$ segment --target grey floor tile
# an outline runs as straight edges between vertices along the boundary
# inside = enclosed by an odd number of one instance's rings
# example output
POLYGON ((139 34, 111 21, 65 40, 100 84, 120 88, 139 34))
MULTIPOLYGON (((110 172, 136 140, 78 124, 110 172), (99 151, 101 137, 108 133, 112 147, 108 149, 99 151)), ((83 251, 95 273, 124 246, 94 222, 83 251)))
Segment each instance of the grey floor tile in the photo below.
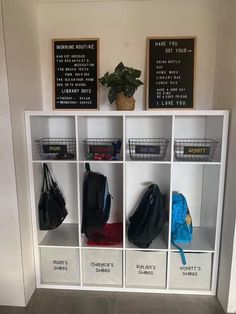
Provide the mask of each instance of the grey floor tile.
POLYGON ((176 307, 176 302, 174 298, 170 296, 162 295, 156 295, 151 296, 147 294, 138 294, 135 296, 133 296, 129 298, 127 297, 118 300, 118 312, 119 314, 123 313, 138 314, 147 314, 166 313, 164 314, 174 313, 173 311, 176 307))
POLYGON ((81 291, 55 290, 38 289, 34 294, 29 304, 26 308, 10 307, 0 306, 0 314, 160 314, 224 314, 224 313, 216 297, 203 296, 181 295, 154 294, 136 293, 117 293, 113 292, 81 291))
POLYGON ((4 306, 0 306, 0 314, 24 314, 26 313, 26 309, 21 307, 14 307, 4 306))

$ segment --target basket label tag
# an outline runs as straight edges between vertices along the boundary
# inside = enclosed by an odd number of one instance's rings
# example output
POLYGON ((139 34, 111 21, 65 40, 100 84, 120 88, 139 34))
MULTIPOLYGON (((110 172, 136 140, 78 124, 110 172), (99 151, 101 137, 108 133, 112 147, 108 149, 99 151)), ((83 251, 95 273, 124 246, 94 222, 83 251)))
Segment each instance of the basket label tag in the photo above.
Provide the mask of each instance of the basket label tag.
POLYGON ((210 147, 204 146, 206 147, 202 146, 184 146, 184 154, 191 155, 210 155, 210 147))
POLYGON ((62 153, 67 153, 67 145, 53 144, 43 144, 42 146, 44 154, 45 153, 55 154, 62 153))
POLYGON ((160 145, 135 145, 135 154, 160 154, 160 145))

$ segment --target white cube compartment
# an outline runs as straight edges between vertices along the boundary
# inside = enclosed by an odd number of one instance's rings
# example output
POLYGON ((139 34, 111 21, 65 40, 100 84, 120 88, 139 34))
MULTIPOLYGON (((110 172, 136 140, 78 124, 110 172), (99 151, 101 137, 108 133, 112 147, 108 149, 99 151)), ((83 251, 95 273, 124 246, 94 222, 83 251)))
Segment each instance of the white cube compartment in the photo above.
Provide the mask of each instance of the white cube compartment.
MULTIPOLYGON (((126 199, 126 222, 128 223, 130 218, 135 211, 142 197, 149 185, 153 184, 157 184, 162 192, 166 197, 166 209, 168 208, 170 191, 170 164, 147 163, 129 162, 126 166, 126 195, 128 196, 126 199)), ((167 222, 166 225, 156 239, 152 243, 149 248, 149 250, 155 249, 160 250, 168 248, 168 233, 167 222)), ((126 239, 126 248, 135 248, 135 246, 126 239)))
POLYGON ((51 234, 55 234, 53 242, 46 240, 45 245, 65 246, 75 246, 79 245, 78 240, 78 231, 75 226, 76 224, 78 229, 78 206, 77 183, 77 168, 75 163, 61 162, 53 162, 47 163, 51 174, 59 186, 60 190, 64 197, 66 202, 66 206, 68 214, 61 226, 60 226, 54 230, 47 231, 43 231, 39 230, 38 211, 37 212, 43 181, 43 170, 42 163, 37 162, 33 164, 34 178, 35 206, 36 211, 37 231, 38 243, 41 244, 41 242, 47 238, 51 238, 51 234), (65 224, 66 226, 66 233, 63 239, 63 232, 60 231, 65 224), (56 241, 56 235, 60 237, 60 241, 56 241), (59 230, 60 235, 57 234, 59 230), (71 238, 69 234, 69 233, 71 233, 71 238), (63 240, 63 242, 59 242, 63 240))
MULTIPOLYGON (((114 138, 119 139, 123 141, 123 116, 84 116, 82 117, 78 117, 78 139, 79 159, 82 161, 87 160, 87 156, 85 156, 84 151, 84 145, 83 141, 86 139, 98 138, 105 139, 114 138)), ((122 142, 121 150, 119 156, 119 160, 123 160, 123 144, 122 142)))
MULTIPOLYGON (((193 229, 193 238, 191 243, 182 245, 183 249, 187 251, 214 251, 215 247, 215 240, 217 219, 218 207, 219 180, 220 174, 220 167, 216 164, 181 163, 175 162, 173 169, 173 173, 172 190, 181 193, 185 196, 192 219, 193 229)), ((172 250, 177 249, 172 244, 172 250)))
POLYGON ((126 251, 126 287, 147 288, 165 288, 166 282, 166 252, 137 251, 126 251))
POLYGON ((213 159, 209 161, 219 162, 221 157, 221 149, 223 129, 223 116, 203 116, 205 115, 199 116, 196 115, 192 116, 180 116, 175 117, 175 123, 174 138, 179 139, 187 138, 190 139, 195 139, 199 138, 202 139, 209 138, 217 141, 218 143, 213 159))
MULTIPOLYGON (((126 160, 130 160, 130 154, 128 141, 130 138, 143 139, 145 144, 145 139, 155 139, 162 138, 166 139, 171 140, 172 132, 172 116, 155 116, 151 115, 146 117, 139 116, 139 117, 135 116, 127 117, 126 120, 126 160)), ((164 160, 169 162, 171 158, 171 146, 169 142, 167 148, 164 160)), ((143 156, 143 160, 145 160, 145 156, 143 156)))
POLYGON ((176 289, 199 290, 211 290, 211 276, 212 272, 211 268, 212 266, 212 253, 185 253, 187 265, 183 265, 181 259, 180 254, 176 252, 172 252, 170 258, 170 275, 169 279, 170 279, 169 285, 170 289, 176 289))
POLYGON ((30 118, 31 132, 32 155, 33 160, 41 160, 35 141, 44 138, 74 138, 74 140, 76 136, 75 131, 75 117, 71 116, 33 116, 30 118))
POLYGON ((122 286, 122 250, 104 249, 83 249, 82 255, 83 265, 83 285, 88 286, 112 286, 117 287, 122 286))
MULTIPOLYGON (((100 162, 96 163, 91 161, 90 166, 91 171, 96 172, 102 174, 106 176, 108 181, 109 191, 112 197, 111 202, 110 214, 107 223, 123 223, 123 165, 120 163, 100 162)), ((83 182, 86 172, 84 163, 81 163, 79 168, 80 174, 80 186, 83 186, 83 182)), ((81 188, 80 195, 80 207, 81 211, 80 215, 83 216, 83 211, 82 213, 83 205, 83 192, 81 188)), ((87 248, 87 238, 82 234, 82 246, 87 248)), ((122 247, 123 245, 122 243, 117 246, 122 247)))
POLYGON ((40 247, 41 269, 41 283, 45 284, 80 285, 79 257, 79 248, 52 248, 40 247))

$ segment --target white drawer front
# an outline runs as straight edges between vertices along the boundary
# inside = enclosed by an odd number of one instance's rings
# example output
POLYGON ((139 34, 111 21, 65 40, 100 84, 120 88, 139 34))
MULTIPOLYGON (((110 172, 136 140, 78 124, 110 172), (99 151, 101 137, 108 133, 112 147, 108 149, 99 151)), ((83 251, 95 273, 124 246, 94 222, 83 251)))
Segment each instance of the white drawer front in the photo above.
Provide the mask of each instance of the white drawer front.
POLYGON ((175 289, 180 289, 203 290, 210 290, 211 284, 211 276, 212 254, 210 253, 185 253, 186 257, 187 265, 182 265, 181 259, 179 253, 171 253, 170 268, 170 288, 175 289))
POLYGON ((145 287, 154 288, 158 287, 160 288, 164 288, 166 284, 166 252, 160 252, 138 251, 126 251, 126 286, 131 286, 144 288, 145 287))
POLYGON ((83 284, 90 286, 96 285, 101 286, 122 286, 122 251, 118 250, 90 249, 83 249, 83 284))
POLYGON ((44 284, 69 284, 76 285, 80 283, 79 266, 79 249, 73 248, 40 248, 41 262, 41 282, 44 284))

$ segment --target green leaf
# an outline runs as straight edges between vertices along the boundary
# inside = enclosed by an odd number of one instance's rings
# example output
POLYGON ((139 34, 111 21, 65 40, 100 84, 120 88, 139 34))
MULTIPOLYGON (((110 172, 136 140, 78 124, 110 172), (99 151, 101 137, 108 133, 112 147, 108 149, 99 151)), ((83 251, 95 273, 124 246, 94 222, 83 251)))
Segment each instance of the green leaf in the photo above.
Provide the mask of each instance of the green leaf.
POLYGON ((114 88, 110 88, 109 92, 108 97, 110 104, 111 104, 116 100, 117 94, 118 93, 116 89, 114 88))
POLYGON ((110 87, 114 86, 119 85, 120 81, 120 78, 118 74, 116 73, 112 73, 108 76, 110 77, 107 79, 107 86, 110 87))
POLYGON ((106 72, 104 76, 98 79, 98 80, 103 86, 107 86, 107 85, 109 78, 109 72, 106 72))
POLYGON ((139 70, 134 69, 133 72, 133 76, 137 78, 140 77, 141 73, 141 71, 139 70))
POLYGON ((129 75, 128 77, 127 75, 127 83, 135 86, 137 85, 137 79, 129 75))
POLYGON ((137 87, 144 84, 142 81, 137 79, 136 81, 137 83, 137 87))
POLYGON ((121 74, 125 69, 125 67, 121 61, 116 67, 115 70, 115 72, 121 74))
POLYGON ((128 98, 132 97, 135 92, 136 89, 135 86, 127 85, 126 84, 124 92, 125 96, 130 97, 128 98))

